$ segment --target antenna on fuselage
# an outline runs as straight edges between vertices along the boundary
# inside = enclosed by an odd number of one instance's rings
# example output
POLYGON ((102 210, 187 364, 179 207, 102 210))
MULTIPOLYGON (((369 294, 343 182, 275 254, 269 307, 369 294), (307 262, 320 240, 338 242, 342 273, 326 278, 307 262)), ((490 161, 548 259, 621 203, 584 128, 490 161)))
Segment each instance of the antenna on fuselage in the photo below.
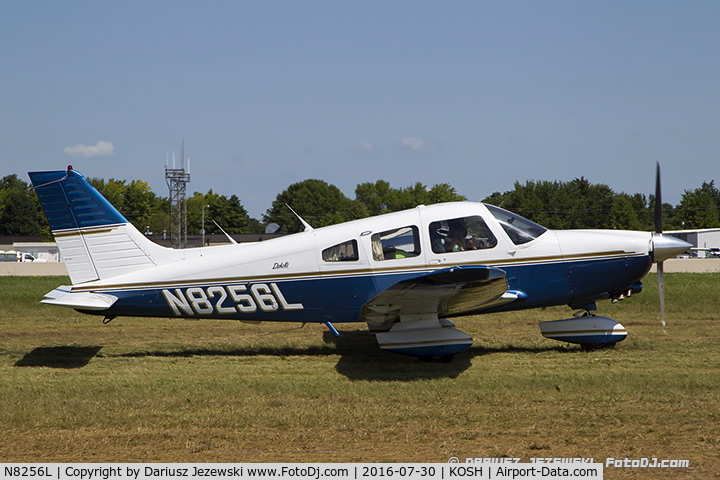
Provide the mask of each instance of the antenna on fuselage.
POLYGON ((224 231, 220 225, 213 219, 213 222, 221 231, 231 243, 232 244, 238 244, 238 242, 233 239, 228 233, 224 231))
POLYGON ((304 231, 309 231, 313 230, 313 227, 312 227, 301 217, 286 203, 286 205, 291 211, 300 221, 303 225, 304 227, 304 231))

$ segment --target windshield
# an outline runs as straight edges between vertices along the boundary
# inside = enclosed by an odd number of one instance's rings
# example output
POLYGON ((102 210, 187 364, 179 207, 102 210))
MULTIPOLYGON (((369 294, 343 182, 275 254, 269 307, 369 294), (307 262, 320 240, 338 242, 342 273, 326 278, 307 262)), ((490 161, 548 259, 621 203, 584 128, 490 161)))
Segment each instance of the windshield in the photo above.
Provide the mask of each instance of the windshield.
POLYGON ((519 245, 527 243, 537 238, 547 231, 547 229, 520 216, 495 206, 486 204, 486 206, 505 231, 515 245, 519 245))

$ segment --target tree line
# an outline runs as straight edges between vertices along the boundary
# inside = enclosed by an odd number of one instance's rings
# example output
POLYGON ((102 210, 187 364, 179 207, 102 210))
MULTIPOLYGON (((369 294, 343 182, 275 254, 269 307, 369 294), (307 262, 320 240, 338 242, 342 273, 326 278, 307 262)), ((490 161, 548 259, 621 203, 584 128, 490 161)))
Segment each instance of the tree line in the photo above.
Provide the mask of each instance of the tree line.
MULTIPOLYGON (((452 186, 442 183, 431 187, 418 182, 407 187, 394 188, 384 180, 362 183, 356 186, 354 199, 350 199, 335 186, 318 179, 309 179, 291 185, 278 195, 261 219, 251 218, 236 195, 226 196, 210 191, 203 193, 196 192, 187 199, 188 234, 201 233, 202 211, 204 205, 206 233, 220 233, 214 222, 230 234, 262 233, 270 222, 279 225, 281 233, 293 233, 303 230, 303 226, 288 206, 315 228, 415 207, 419 205, 465 200, 452 186)), ((513 190, 489 195, 482 201, 508 209, 551 229, 600 228, 653 231, 654 195, 616 193, 605 184, 593 184, 583 177, 568 182, 554 181, 539 181, 515 182, 513 190)), ((169 230, 170 202, 168 198, 156 195, 145 181, 88 178, 89 182, 139 230, 159 234, 169 230)), ((36 194, 28 184, 13 174, 0 179, 0 236, 39 236, 50 241, 52 236, 36 194)), ((665 230, 711 228, 720 227, 720 192, 712 180, 693 190, 685 190, 679 205, 663 204, 665 230)))
MULTIPOLYGON (((513 190, 503 193, 495 192, 483 201, 508 209, 551 229, 574 229, 597 228, 649 231, 654 229, 655 195, 616 193, 605 184, 593 184, 582 177, 569 182, 547 181, 528 181, 524 184, 516 182, 513 190)), ((720 227, 720 192, 712 180, 693 190, 685 190, 677 207, 665 202, 662 206, 664 230, 713 228, 720 227)))

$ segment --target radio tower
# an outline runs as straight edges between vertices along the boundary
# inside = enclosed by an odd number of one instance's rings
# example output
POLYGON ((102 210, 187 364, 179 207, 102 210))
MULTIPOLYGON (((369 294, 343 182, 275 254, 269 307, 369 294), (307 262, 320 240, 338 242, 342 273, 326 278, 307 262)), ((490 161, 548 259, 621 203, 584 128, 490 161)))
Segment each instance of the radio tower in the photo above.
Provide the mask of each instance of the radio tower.
POLYGON ((188 172, 185 171, 184 140, 181 145, 181 156, 182 168, 175 168, 175 158, 173 152, 173 168, 169 168, 166 160, 165 173, 166 182, 169 188, 170 210, 170 233, 171 247, 181 249, 186 247, 187 243, 187 215, 186 192, 186 184, 190 181, 189 164, 188 158, 188 172))

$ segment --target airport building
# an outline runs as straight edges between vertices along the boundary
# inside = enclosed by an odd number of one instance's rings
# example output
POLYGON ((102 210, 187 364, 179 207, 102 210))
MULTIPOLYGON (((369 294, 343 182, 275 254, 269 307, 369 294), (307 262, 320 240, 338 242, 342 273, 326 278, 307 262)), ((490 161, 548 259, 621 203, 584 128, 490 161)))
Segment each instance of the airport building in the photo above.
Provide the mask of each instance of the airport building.
POLYGON ((702 258, 715 258, 720 257, 720 229, 717 228, 713 229, 679 230, 663 232, 670 235, 687 242, 693 245, 693 250, 690 252, 691 256, 702 258))

